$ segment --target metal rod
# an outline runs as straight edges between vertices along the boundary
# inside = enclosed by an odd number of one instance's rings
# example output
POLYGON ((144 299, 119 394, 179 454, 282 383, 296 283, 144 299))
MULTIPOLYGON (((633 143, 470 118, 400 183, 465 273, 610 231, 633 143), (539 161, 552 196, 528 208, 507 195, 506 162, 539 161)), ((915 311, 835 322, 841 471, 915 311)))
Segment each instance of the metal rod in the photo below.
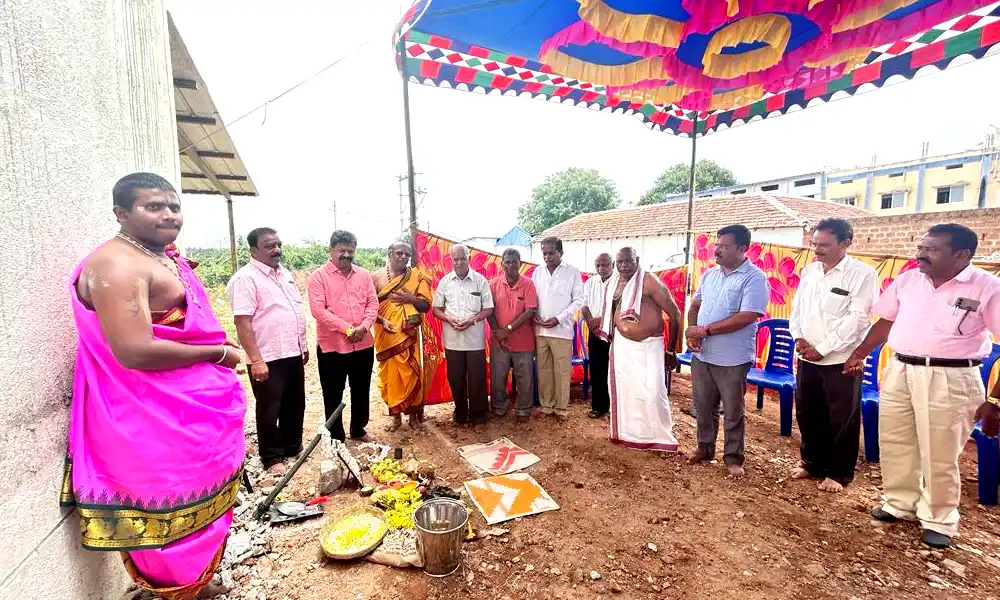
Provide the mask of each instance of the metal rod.
POLYGON ((405 141, 407 164, 407 184, 409 203, 410 221, 409 226, 411 246, 414 250, 410 259, 415 267, 417 261, 416 240, 417 222, 415 188, 415 176, 413 158, 411 132, 407 61, 404 40, 402 36, 398 43, 398 55, 400 60, 403 83, 403 100, 405 141))
POLYGON ((234 215, 234 211, 232 198, 230 196, 226 196, 230 245, 230 260, 232 273, 235 273, 237 269, 237 246, 235 234, 234 215))
POLYGON ((690 273, 691 269, 690 265, 691 247, 693 234, 692 230, 693 218, 693 207, 695 195, 696 180, 697 136, 697 113, 695 113, 691 149, 691 161, 689 177, 689 190, 686 233, 686 244, 684 252, 685 258, 685 263, 688 267, 688 282, 691 280, 690 273))
MULTIPOLYGON (((254 519, 259 519, 266 513, 274 501, 322 439, 322 433, 317 433, 288 471, 276 485, 274 489, 262 503, 258 507, 254 515, 254 519)), ((342 402, 333 413, 323 426, 329 429, 335 421, 339 418, 346 406, 346 402, 342 402)))

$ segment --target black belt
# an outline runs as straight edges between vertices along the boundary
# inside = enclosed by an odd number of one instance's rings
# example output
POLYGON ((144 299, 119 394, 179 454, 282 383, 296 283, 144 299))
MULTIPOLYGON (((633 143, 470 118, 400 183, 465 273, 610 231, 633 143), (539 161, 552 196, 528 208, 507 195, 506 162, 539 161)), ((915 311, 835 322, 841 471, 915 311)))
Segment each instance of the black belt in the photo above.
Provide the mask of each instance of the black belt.
POLYGON ((895 358, 899 361, 905 364, 935 367, 976 367, 980 366, 982 361, 979 359, 961 359, 920 357, 907 355, 896 353, 895 358))

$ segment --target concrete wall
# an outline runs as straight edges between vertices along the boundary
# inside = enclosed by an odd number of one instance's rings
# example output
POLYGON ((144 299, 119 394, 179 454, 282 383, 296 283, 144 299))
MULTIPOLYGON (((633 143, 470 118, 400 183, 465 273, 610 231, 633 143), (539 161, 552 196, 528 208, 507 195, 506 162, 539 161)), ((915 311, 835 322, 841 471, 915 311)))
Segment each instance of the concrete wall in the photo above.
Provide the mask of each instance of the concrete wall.
POLYGON ((1000 250, 1000 208, 915 214, 883 217, 871 217, 854 220, 855 241, 852 248, 857 251, 908 256, 915 254, 917 244, 925 231, 934 224, 952 222, 963 224, 977 232, 980 237, 978 255, 987 256, 1000 250))
POLYGON ((176 182, 179 174, 166 16, 161 0, 84 0, 44 3, 33 0, 5 0, 0 21, 0 173, 0 237, 5 244, 0 256, 0 453, 0 505, 0 598, 6 600, 61 599, 117 599, 128 580, 116 553, 90 553, 79 549, 77 520, 58 506, 75 348, 75 334, 69 308, 67 283, 71 270, 86 253, 117 230, 111 211, 111 187, 118 177, 136 170, 155 171, 176 182))
MULTIPOLYGON (((681 234, 659 236, 627 237, 608 239, 582 240, 567 240, 563 242, 564 252, 563 260, 584 272, 594 273, 594 262, 600 253, 610 253, 613 259, 619 248, 630 246, 636 249, 642 267, 648 269, 656 269, 683 264, 684 256, 685 235, 681 234)), ((803 236, 802 228, 753 229, 752 240, 759 242, 798 246, 802 244, 803 236)), ((533 242, 532 253, 538 263, 542 261, 539 242, 533 242)))

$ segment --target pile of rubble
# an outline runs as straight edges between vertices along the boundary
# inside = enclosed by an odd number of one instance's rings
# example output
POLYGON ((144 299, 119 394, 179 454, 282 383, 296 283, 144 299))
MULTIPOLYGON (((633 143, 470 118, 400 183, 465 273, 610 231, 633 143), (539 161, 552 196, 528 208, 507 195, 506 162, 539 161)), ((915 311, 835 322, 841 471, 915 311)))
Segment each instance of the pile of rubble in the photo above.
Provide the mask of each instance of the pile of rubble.
MULTIPOLYGON (((269 553, 271 548, 271 530, 268 522, 254 520, 253 516, 257 506, 267 497, 262 487, 256 486, 252 494, 243 489, 240 490, 234 510, 234 516, 224 556, 213 581, 233 591, 225 595, 219 596, 219 600, 234 600, 251 599, 256 600, 262 596, 266 582, 257 572, 257 564, 260 558, 269 553)), ((261 481, 264 469, 259 457, 255 456, 248 460, 245 467, 251 481, 261 481)))

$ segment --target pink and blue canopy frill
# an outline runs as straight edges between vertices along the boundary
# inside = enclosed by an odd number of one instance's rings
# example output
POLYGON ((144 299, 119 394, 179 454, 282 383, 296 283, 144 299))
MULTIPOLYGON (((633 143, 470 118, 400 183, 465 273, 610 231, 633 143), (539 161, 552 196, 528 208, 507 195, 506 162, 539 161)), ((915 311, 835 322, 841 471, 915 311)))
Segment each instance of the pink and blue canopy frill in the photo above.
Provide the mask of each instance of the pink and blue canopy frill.
POLYGON ((408 75, 420 83, 517 95, 541 96, 640 116, 650 127, 682 134, 707 133, 715 129, 829 100, 837 93, 853 94, 863 85, 881 86, 894 75, 909 79, 924 67, 944 68, 957 56, 983 57, 1000 39, 1000 1, 970 0, 421 0, 414 4, 397 27, 397 39, 408 75))

